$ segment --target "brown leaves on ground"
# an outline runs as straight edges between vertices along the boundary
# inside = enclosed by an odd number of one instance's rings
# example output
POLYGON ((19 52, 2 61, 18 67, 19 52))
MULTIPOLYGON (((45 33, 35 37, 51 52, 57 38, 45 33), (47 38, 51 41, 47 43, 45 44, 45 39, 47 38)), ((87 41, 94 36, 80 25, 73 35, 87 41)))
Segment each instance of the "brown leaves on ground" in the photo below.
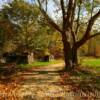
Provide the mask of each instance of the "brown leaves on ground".
MULTIPOLYGON (((100 77, 95 75, 88 70, 80 68, 75 69, 72 73, 59 70, 58 71, 59 67, 57 69, 56 66, 50 67, 46 66, 48 67, 39 68, 41 67, 37 68, 36 68, 24 70, 20 72, 17 72, 17 74, 11 77, 0 80, 0 100, 20 100, 20 99, 17 93, 20 91, 20 93, 26 93, 26 91, 33 94, 35 93, 37 96, 40 95, 40 91, 44 96, 46 92, 47 93, 51 93, 53 96, 53 93, 56 93, 56 97, 60 97, 57 95, 62 95, 66 94, 65 97, 69 98, 68 97, 67 95, 69 95, 74 96, 71 98, 77 98, 77 100, 95 100, 99 98, 97 94, 96 96, 96 91, 97 93, 100 89, 99 85, 100 81, 100 77), (32 91, 34 92, 31 92, 32 91)), ((53 99, 51 100, 56 100, 54 99, 53 99)), ((61 99, 60 99, 58 100, 63 100, 61 99)), ((31 94, 30 96, 32 96, 31 94)), ((48 98, 47 100, 49 100, 48 98)), ((64 100, 66 100, 65 98, 64 100)))
POLYGON ((81 94, 81 99, 85 99, 84 98, 87 100, 88 99, 90 100, 91 99, 93 100, 98 99, 96 100, 100 99, 100 85, 99 87, 100 83, 100 76, 98 76, 87 69, 82 68, 78 67, 80 68, 76 68, 73 72, 69 73, 71 72, 61 72, 60 75, 62 80, 62 84, 66 86, 70 85, 68 86, 72 87, 70 88, 72 92, 73 91, 76 95, 77 93, 81 94))
POLYGON ((20 100, 17 98, 19 98, 17 94, 17 92, 20 86, 20 83, 23 79, 21 76, 19 77, 14 76, 14 77, 5 78, 0 80, 0 100, 20 100))

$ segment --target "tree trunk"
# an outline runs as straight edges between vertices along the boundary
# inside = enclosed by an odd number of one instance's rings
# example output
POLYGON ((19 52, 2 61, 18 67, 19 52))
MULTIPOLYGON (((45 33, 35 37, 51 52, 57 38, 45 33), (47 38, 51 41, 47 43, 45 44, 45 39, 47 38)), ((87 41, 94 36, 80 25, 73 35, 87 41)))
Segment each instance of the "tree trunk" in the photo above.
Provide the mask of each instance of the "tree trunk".
POLYGON ((77 47, 74 47, 77 45, 74 45, 72 49, 72 64, 73 62, 72 67, 74 68, 78 63, 77 51, 77 47))
POLYGON ((65 65, 65 69, 71 69, 71 65, 72 67, 71 62, 71 48, 70 44, 67 40, 66 34, 63 33, 62 35, 63 49, 64 55, 65 65))
POLYGON ((75 47, 75 44, 72 49, 71 46, 69 42, 67 40, 66 34, 62 34, 63 50, 64 54, 65 66, 66 71, 67 70, 71 70, 78 64, 77 51, 77 47, 75 47))

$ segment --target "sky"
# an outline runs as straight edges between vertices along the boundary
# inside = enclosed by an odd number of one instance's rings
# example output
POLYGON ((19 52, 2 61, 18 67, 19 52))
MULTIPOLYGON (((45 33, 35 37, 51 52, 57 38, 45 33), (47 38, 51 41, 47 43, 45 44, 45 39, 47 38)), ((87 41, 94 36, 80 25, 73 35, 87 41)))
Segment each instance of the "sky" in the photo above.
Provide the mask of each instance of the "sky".
POLYGON ((5 0, 0 0, 0 9, 1 7, 5 2, 5 0))
POLYGON ((2 6, 8 2, 12 1, 10 0, 0 0, 0 8, 1 10, 2 6))

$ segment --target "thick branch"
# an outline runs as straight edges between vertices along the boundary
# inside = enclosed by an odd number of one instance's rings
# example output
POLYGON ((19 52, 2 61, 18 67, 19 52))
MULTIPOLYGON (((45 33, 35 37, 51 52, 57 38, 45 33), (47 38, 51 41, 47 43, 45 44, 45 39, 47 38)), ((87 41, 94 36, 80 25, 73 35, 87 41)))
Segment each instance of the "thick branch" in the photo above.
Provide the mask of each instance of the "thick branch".
POLYGON ((64 0, 60 0, 61 7, 63 19, 63 30, 65 26, 65 24, 66 12, 65 11, 64 4, 64 0))
POLYGON ((100 32, 96 33, 95 34, 90 36, 83 41, 81 42, 77 42, 76 44, 78 48, 84 44, 89 40, 95 37, 100 35, 100 32))
POLYGON ((71 21, 70 26, 72 38, 73 38, 73 46, 76 42, 75 34, 73 30, 73 25, 75 14, 76 4, 77 0, 74 0, 74 3, 72 8, 71 21))
POLYGON ((95 37, 100 35, 100 32, 96 33, 92 35, 88 38, 88 40, 95 37))
POLYGON ((73 8, 72 10, 73 4, 73 0, 69 0, 67 12, 67 17, 66 18, 67 26, 69 24, 72 13, 73 8))
POLYGON ((100 10, 92 17, 91 18, 89 21, 86 32, 85 31, 85 36, 90 35, 90 30, 91 32, 92 27, 94 24, 94 23, 99 16, 100 18, 100 10))
POLYGON ((76 42, 75 35, 73 31, 74 30, 71 30, 71 34, 73 39, 73 46, 76 42))
POLYGON ((47 0, 45 1, 46 3, 46 13, 48 8, 47 7, 47 5, 48 4, 47 0))
POLYGON ((77 24, 75 32, 76 36, 79 28, 80 15, 81 7, 81 2, 78 7, 78 15, 77 20, 77 24))
POLYGON ((91 18, 93 14, 94 4, 94 0, 93 0, 92 5, 91 9, 92 7, 91 12, 91 18))
POLYGON ((90 36, 90 34, 92 27, 94 24, 97 18, 100 17, 100 10, 92 17, 91 18, 89 21, 86 31, 83 37, 80 41, 77 42, 78 47, 79 47, 85 43, 85 41, 87 41, 90 36))
POLYGON ((71 27, 73 27, 74 18, 75 16, 75 12, 77 0, 74 0, 74 2, 72 10, 71 21, 71 27))
POLYGON ((39 8, 46 19, 47 21, 50 25, 61 33, 62 33, 62 31, 58 25, 52 20, 43 8, 41 4, 40 0, 38 0, 39 8))

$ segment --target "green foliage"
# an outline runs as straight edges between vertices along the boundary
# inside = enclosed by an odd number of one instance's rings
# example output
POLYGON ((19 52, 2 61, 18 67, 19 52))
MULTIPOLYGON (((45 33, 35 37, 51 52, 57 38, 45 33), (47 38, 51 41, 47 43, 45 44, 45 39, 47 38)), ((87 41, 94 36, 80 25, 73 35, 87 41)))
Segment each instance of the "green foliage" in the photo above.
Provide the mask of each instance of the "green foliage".
POLYGON ((37 19, 39 15, 39 11, 37 7, 34 5, 33 6, 23 1, 19 0, 18 1, 14 1, 10 4, 9 5, 7 8, 5 8, 7 12, 7 14, 9 17, 10 21, 18 26, 18 32, 16 33, 14 39, 15 37, 15 41, 19 46, 20 44, 23 48, 27 49, 31 49, 33 48, 33 44, 34 36, 37 31, 37 19))
MULTIPOLYGON (((13 41, 16 45, 17 44, 19 50, 19 47, 23 49, 23 50, 25 49, 30 50, 39 49, 37 48, 42 49, 49 47, 48 46, 48 41, 49 41, 47 33, 48 27, 42 27, 42 26, 38 24, 39 17, 41 16, 40 12, 37 6, 36 5, 32 5, 22 0, 18 0, 14 1, 7 5, 6 4, 2 10, 2 14, 0 15, 5 16, 7 16, 5 17, 7 18, 3 17, 4 20, 8 20, 10 23, 14 24, 14 28, 18 31, 13 32, 14 38, 13 36, 13 41)), ((3 27, 4 29, 6 28, 4 27, 3 27)), ((8 28, 9 30, 11 29, 9 28, 8 28)))
MULTIPOLYGON (((43 17, 40 12, 38 8, 35 4, 32 5, 27 2, 26 2, 23 0, 15 0, 10 3, 4 6, 2 10, 1 11, 2 20, 6 21, 5 22, 5 24, 1 27, 3 32, 3 34, 0 34, 1 35, 3 35, 1 40, 5 40, 4 46, 4 48, 3 50, 7 50, 5 48, 10 47, 8 48, 9 50, 13 43, 14 46, 15 44, 18 49, 15 50, 19 51, 26 51, 24 50, 33 51, 41 51, 41 53, 45 53, 47 49, 49 54, 49 52, 51 52, 50 48, 52 48, 52 52, 53 54, 57 51, 61 51, 63 47, 62 46, 61 37, 58 33, 54 31, 54 29, 48 27, 47 24, 44 24, 42 18, 43 17), (12 41, 6 46, 8 47, 5 47, 7 42, 5 41, 12 41), (7 35, 8 34, 10 35, 9 37, 11 37, 7 39, 7 35), (10 34, 10 31, 12 34, 11 36, 10 34), (7 29, 7 25, 9 26, 7 29)), ((12 49, 14 50, 16 49, 12 49)), ((10 51, 12 51, 11 49, 10 51)))

